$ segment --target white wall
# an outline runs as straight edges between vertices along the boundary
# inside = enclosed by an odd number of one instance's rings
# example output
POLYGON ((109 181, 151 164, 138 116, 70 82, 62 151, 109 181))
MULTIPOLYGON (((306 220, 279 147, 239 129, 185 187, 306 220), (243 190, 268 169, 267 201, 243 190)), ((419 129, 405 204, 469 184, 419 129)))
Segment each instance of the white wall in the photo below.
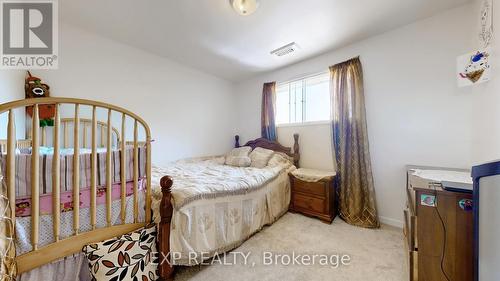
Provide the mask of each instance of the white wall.
MULTIPOLYGON (((33 75, 41 77, 51 88, 51 96, 82 98, 101 101, 124 107, 144 118, 151 128, 153 140, 153 162, 161 165, 176 159, 187 157, 225 153, 232 147, 235 123, 233 111, 235 100, 232 90, 232 83, 179 64, 170 60, 107 39, 66 24, 60 24, 60 61, 58 70, 33 71, 33 75)), ((18 82, 22 86, 23 80, 18 82)))
MULTIPOLYGON (((405 165, 412 164, 471 168, 472 133, 474 110, 471 106, 477 98, 471 92, 470 88, 462 89, 457 88, 455 76, 457 56, 472 50, 474 46, 472 37, 477 38, 476 19, 470 12, 472 5, 467 5, 368 39, 346 47, 273 72, 268 73, 237 85, 239 120, 239 133, 244 141, 259 135, 261 90, 263 82, 274 81, 282 81, 305 74, 323 71, 329 66, 360 55, 364 69, 366 105, 369 139, 379 214, 383 222, 401 226, 403 208, 405 201, 405 165)), ((302 157, 308 159, 318 157, 319 161, 325 161, 317 156, 305 155, 314 146, 321 142, 323 155, 331 153, 327 129, 318 127, 315 132, 316 136, 302 135, 301 140, 302 157)), ((278 130, 280 141, 288 142, 288 135, 283 140, 281 130, 278 130)), ((317 165, 327 169, 331 167, 325 164, 317 165)), ((293 132, 288 128, 289 134, 293 132)))
MULTIPOLYGON (((15 100, 22 99, 24 98, 24 72, 17 70, 0 70, 0 104, 15 100)), ((25 113, 24 109, 20 108, 20 109, 15 110, 16 138, 19 139, 24 139, 24 131, 25 113)), ((0 115, 0 139, 7 139, 7 133, 8 113, 6 112, 1 114, 0 115)))
POLYGON ((296 126, 292 126, 282 125, 277 128, 278 140, 281 144, 293 148, 294 142, 293 134, 298 133, 299 135, 300 152, 301 158, 299 164, 301 166, 309 168, 325 170, 334 170, 334 165, 331 141, 331 127, 329 123, 316 122, 312 124, 307 124, 296 126))
MULTIPOLYGON (((493 22, 494 28, 494 34, 493 41, 491 46, 492 50, 492 80, 487 83, 478 86, 471 89, 472 93, 477 97, 473 105, 474 107, 473 145, 472 152, 472 159, 473 163, 477 163, 486 162, 500 158, 500 112, 499 108, 500 102, 500 16, 500 1, 494 0, 493 22)), ((480 1, 476 1, 476 5, 480 7, 480 1)), ((475 46, 480 48, 480 45, 475 46)))

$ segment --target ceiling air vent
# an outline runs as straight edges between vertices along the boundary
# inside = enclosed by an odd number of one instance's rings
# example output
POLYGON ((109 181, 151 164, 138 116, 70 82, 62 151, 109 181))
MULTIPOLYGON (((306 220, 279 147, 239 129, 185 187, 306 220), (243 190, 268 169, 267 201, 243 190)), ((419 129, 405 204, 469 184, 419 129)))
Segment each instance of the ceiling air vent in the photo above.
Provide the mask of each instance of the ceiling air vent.
POLYGON ((274 50, 270 52, 273 55, 275 55, 279 57, 286 55, 287 55, 298 50, 299 46, 294 42, 288 44, 274 50))

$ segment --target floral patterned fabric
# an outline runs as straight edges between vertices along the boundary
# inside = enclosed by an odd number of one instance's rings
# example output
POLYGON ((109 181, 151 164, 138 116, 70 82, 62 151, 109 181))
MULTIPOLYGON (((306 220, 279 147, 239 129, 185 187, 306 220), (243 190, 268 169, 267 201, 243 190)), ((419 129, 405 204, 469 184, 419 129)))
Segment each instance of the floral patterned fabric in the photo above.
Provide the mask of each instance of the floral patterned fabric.
POLYGON ((4 181, 4 177, 2 172, 2 168, 0 166, 0 281, 9 281, 14 280, 17 272, 16 264, 14 261, 16 254, 16 250, 14 244, 14 230, 13 223, 11 219, 11 215, 13 211, 10 207, 10 202, 7 196, 7 189, 4 181))
POLYGON ((111 281, 126 280, 139 281, 157 280, 157 266, 159 259, 156 247, 156 239, 157 235, 156 224, 152 224, 145 228, 119 237, 98 243, 86 245, 82 250, 86 255, 89 262, 89 267, 93 281, 97 280, 102 281, 108 280, 111 281))
MULTIPOLYGON (((16 217, 25 217, 31 215, 31 197, 22 198, 16 199, 16 217)), ((39 196, 39 201, 40 215, 45 215, 52 214, 53 208, 52 199, 52 194, 47 194, 39 196)), ((68 212, 73 210, 73 191, 60 192, 60 206, 61 212, 68 212)), ((80 198, 79 204, 80 208, 89 208, 91 205, 91 188, 86 188, 84 189, 80 189, 80 198)), ((96 200, 97 205, 106 205, 106 186, 101 187, 97 187, 96 200)), ((111 188, 112 197, 112 201, 119 200, 121 197, 121 183, 117 184, 113 184, 111 188)), ((126 182, 126 197, 133 195, 133 181, 126 182)), ((140 178, 138 185, 138 189, 142 191, 145 187, 145 182, 144 178, 140 178)))

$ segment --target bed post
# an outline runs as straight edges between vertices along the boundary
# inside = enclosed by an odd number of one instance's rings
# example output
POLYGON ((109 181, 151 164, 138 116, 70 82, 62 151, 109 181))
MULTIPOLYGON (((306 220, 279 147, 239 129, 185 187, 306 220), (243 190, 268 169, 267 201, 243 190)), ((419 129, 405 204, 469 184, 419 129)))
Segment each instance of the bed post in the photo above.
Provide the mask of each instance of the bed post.
POLYGON ((159 224, 158 250, 161 254, 160 259, 162 261, 159 266, 159 276, 161 281, 169 281, 173 280, 174 272, 174 267, 170 263, 172 258, 168 255, 170 251, 170 227, 173 211, 173 207, 171 203, 171 189, 173 182, 171 178, 167 176, 163 176, 160 181, 160 185, 162 189, 162 198, 160 208, 160 212, 161 220, 159 224), (164 256, 167 258, 164 261, 164 256))
POLYGON ((235 135, 235 148, 239 148, 240 146, 239 141, 239 137, 240 139, 239 135, 235 135))
POLYGON ((293 148, 294 158, 294 165, 297 167, 299 167, 300 153, 300 149, 298 141, 299 137, 299 135, 300 134, 296 133, 293 135, 294 139, 294 144, 293 148))

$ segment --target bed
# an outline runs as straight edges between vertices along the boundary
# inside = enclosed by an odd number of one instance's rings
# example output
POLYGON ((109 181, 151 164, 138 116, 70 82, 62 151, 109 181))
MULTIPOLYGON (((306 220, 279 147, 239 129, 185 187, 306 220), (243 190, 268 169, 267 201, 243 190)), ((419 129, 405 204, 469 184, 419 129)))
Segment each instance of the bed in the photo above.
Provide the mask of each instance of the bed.
MULTIPOLYGON (((152 216, 160 222, 161 241, 161 252, 170 252, 171 261, 161 265, 160 270, 170 275, 174 269, 172 265, 196 265, 208 257, 234 249, 240 245, 264 226, 271 224, 287 212, 290 200, 290 185, 288 173, 295 169, 299 159, 298 135, 296 134, 293 154, 291 149, 265 139, 259 139, 248 142, 244 146, 268 148, 288 157, 273 157, 265 168, 243 168, 224 165, 224 157, 214 157, 180 162, 165 168, 153 167, 153 206, 160 203, 160 197, 169 202, 162 204, 161 213, 152 216), (154 186, 158 181, 163 188, 163 196, 158 194, 159 189, 154 186), (159 175, 170 175, 160 179, 159 175)), ((239 137, 235 136, 235 147, 239 147, 239 137)))
MULTIPOLYGON (((245 146, 266 148, 288 156, 289 161, 274 161, 272 165, 263 169, 251 168, 236 168, 223 165, 223 157, 214 157, 178 162, 168 167, 151 167, 151 136, 149 127, 143 119, 131 112, 109 104, 87 100, 64 98, 41 98, 22 100, 0 105, 0 113, 8 112, 7 140, 0 141, 1 167, 5 172, 7 188, 4 192, 12 211, 8 216, 15 227, 16 248, 4 247, 15 263, 2 262, 2 270, 14 275, 29 273, 50 265, 67 266, 68 260, 60 260, 70 255, 79 253, 84 245, 112 238, 141 228, 153 221, 158 224, 158 251, 170 257, 170 261, 159 264, 159 275, 162 280, 173 279, 175 265, 194 265, 215 254, 234 249, 265 225, 272 223, 287 211, 290 198, 288 174, 298 163, 299 157, 298 135, 296 135, 294 149, 263 139, 250 140, 245 146), (33 105, 34 114, 29 140, 15 140, 14 109, 33 105), (48 134, 44 129, 40 130, 37 115, 38 105, 56 104, 55 129, 48 134), (60 104, 75 104, 74 118, 66 119, 61 118, 58 109, 60 104), (133 118, 133 141, 126 141, 125 118, 133 118), (92 106, 92 119, 80 118, 79 105, 92 106), (122 117, 121 131, 112 126, 111 111, 118 112, 122 117), (108 113, 108 122, 98 122, 96 115, 96 108, 104 108, 108 113), (144 140, 138 140, 138 126, 144 127, 144 140), (20 163, 29 163, 29 169, 19 169, 20 163), (67 127, 71 127, 74 137, 69 136, 67 127), (195 253, 195 258, 190 258, 188 253, 195 253)), ((235 136, 235 147, 239 147, 239 137, 235 136)), ((0 248, 10 243, 7 239, 0 244, 0 248)), ((80 259, 80 267, 87 264, 80 259)))

